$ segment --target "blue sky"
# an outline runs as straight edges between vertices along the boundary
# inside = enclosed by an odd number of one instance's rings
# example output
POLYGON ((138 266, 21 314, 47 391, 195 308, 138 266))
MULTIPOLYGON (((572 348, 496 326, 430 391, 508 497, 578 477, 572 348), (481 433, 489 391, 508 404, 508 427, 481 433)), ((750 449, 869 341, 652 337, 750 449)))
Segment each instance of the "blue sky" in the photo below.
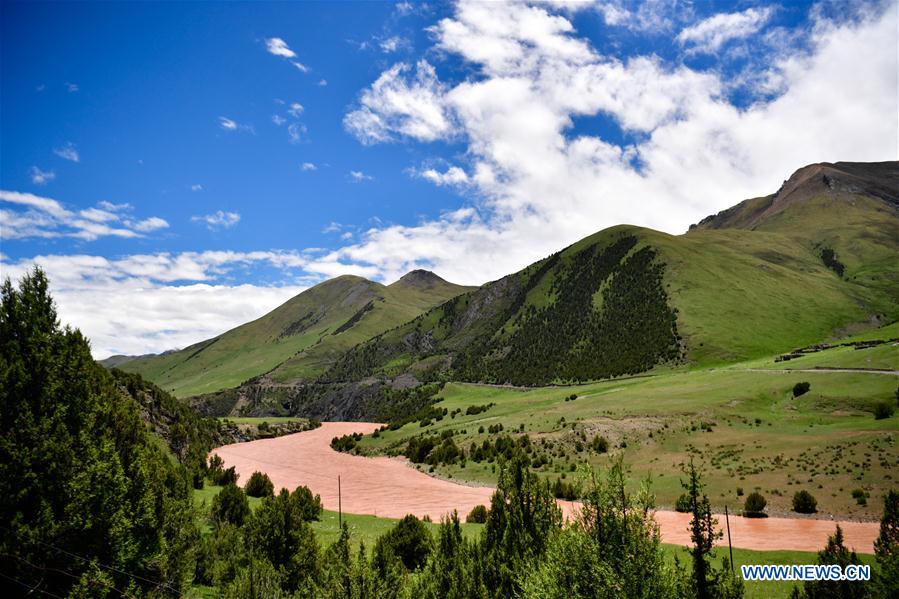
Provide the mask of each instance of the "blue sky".
POLYGON ((415 267, 431 268, 449 280, 473 284, 500 277, 601 228, 627 222, 681 234, 690 223, 747 197, 773 192, 793 170, 814 161, 897 159, 896 3, 599 1, 592 2, 500 3, 23 3, 3 2, 0 18, 0 247, 4 275, 17 277, 34 262, 48 270, 63 320, 81 327, 92 339, 95 354, 140 353, 184 346, 257 316, 317 281, 348 272, 387 282, 415 267))

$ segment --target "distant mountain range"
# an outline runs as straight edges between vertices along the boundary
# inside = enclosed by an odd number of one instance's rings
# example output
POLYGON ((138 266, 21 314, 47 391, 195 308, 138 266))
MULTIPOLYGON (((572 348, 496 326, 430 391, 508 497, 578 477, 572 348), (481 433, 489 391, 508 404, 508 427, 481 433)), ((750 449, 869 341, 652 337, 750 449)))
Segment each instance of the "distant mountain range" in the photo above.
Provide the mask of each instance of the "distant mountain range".
POLYGON ((303 292, 262 317, 215 337, 174 352, 105 364, 139 374, 179 397, 212 392, 232 387, 264 374, 276 381, 316 378, 346 351, 359 343, 409 321, 428 309, 473 288, 452 284, 429 272, 419 270, 408 273, 389 287, 357 276, 341 276, 324 282, 303 292))
MULTIPOLYGON (((626 224, 603 230, 516 273, 474 289, 450 284, 431 273, 416 270, 388 287, 356 277, 340 277, 311 288, 260 319, 179 352, 120 363, 122 369, 137 372, 180 396, 219 391, 248 383, 207 401, 213 412, 303 410, 329 415, 327 395, 337 386, 368 381, 404 380, 403 386, 430 381, 457 380, 530 385, 590 380, 688 364, 713 365, 760 357, 846 335, 899 318, 899 162, 867 163, 812 164, 797 171, 772 195, 751 199, 701 221, 680 237, 626 224), (277 401, 265 402, 266 389, 276 389, 277 401), (309 393, 316 386, 330 391, 309 393)), ((343 389, 340 405, 352 405, 343 389)))

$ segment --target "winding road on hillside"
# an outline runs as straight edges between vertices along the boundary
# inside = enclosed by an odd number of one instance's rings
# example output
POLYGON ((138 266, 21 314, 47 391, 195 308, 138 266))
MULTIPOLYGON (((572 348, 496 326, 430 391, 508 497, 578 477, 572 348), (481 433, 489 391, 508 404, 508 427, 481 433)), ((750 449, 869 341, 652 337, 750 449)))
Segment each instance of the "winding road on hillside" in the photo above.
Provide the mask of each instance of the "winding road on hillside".
MULTIPOLYGON (((493 488, 469 486, 432 477, 409 466, 408 462, 400 458, 356 456, 335 451, 329 446, 332 438, 357 432, 369 434, 381 425, 373 423, 345 422, 327 422, 317 429, 276 438, 229 445, 212 450, 229 466, 234 466, 244 482, 255 471, 267 472, 277 489, 285 487, 291 490, 303 484, 320 496, 325 509, 338 510, 338 475, 340 479, 342 508, 344 512, 398 518, 410 513, 420 517, 429 516, 436 522, 455 508, 462 518, 477 504, 488 505, 493 488)), ((817 551, 824 547, 837 522, 832 520, 779 518, 749 519, 732 516, 729 523, 734 547, 758 550, 784 550, 817 551)), ((687 514, 658 510, 655 517, 660 526, 663 543, 690 545, 687 514)), ((873 542, 880 530, 877 523, 841 522, 847 546, 863 553, 873 553, 873 542)), ((576 513, 577 503, 559 502, 568 518, 576 513)), ((719 515, 719 526, 724 527, 724 516, 719 515)))

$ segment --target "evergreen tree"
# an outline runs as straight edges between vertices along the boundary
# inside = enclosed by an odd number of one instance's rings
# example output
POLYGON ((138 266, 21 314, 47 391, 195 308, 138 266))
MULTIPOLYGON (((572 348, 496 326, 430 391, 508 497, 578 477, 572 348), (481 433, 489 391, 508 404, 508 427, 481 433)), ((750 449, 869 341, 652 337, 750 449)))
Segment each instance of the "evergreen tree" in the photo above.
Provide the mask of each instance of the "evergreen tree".
POLYGON ((485 595, 486 591, 481 585, 474 566, 475 556, 474 548, 462 535, 458 514, 454 511, 452 515, 443 519, 440 526, 436 548, 423 573, 414 583, 411 595, 431 599, 474 599, 485 595))
POLYGON ((199 536, 191 506, 191 481, 187 472, 151 440, 139 414, 137 403, 117 386, 113 377, 93 360, 87 340, 76 330, 60 327, 44 273, 36 268, 24 277, 17 288, 7 279, 0 290, 0 538, 0 572, 20 593, 34 587, 47 594, 101 597, 126 593, 137 596, 162 591, 178 595, 190 581, 194 570, 194 547, 199 536))
POLYGON ((875 542, 875 552, 878 570, 874 586, 876 590, 876 595, 885 599, 894 596, 899 586, 899 492, 891 489, 884 497, 884 510, 881 522, 879 535, 875 542))
POLYGON ((249 550, 268 560, 280 574, 284 590, 291 593, 303 590, 308 593, 320 577, 319 547, 314 533, 308 524, 312 515, 307 498, 308 488, 300 487, 291 494, 285 488, 276 496, 263 499, 262 503, 248 519, 244 531, 246 543, 249 550))
POLYGON ((561 528, 562 516, 548 485, 529 470, 522 457, 517 455, 503 465, 496 490, 493 494, 481 545, 482 573, 484 584, 492 597, 510 597, 520 592, 520 577, 526 568, 542 557, 551 541, 561 528))
POLYGON ((724 598, 742 597, 743 593, 742 581, 733 576, 730 570, 731 566, 726 557, 721 569, 715 569, 709 562, 715 542, 724 535, 716 529, 717 519, 713 517, 709 498, 705 494, 700 472, 691 460, 686 471, 688 477, 687 481, 682 483, 689 500, 690 511, 692 515, 690 529, 693 546, 691 550, 693 591, 698 599, 724 598))
MULTIPOLYGON (((867 594, 867 583, 858 581, 839 581, 819 580, 817 581, 806 581, 803 588, 794 587, 792 597, 807 599, 863 599, 867 594)), ((826 547, 818 553, 817 564, 822 565, 838 565, 844 569, 848 564, 857 565, 861 563, 855 552, 845 547, 842 529, 837 525, 835 533, 829 537, 826 547)))

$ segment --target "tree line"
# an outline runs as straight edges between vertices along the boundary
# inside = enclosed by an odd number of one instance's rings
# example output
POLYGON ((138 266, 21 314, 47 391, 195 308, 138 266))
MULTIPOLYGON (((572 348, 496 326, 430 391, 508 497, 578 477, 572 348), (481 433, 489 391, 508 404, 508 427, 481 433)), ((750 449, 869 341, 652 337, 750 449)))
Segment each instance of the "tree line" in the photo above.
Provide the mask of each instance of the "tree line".
MULTIPOLYGON (((741 597, 744 588, 727 563, 716 567, 711 555, 718 538, 699 472, 691 465, 686 480, 693 544, 688 563, 670 562, 663 554, 648 484, 635 493, 627 492, 625 468, 619 460, 605 473, 586 473, 580 490, 584 509, 566 526, 550 485, 531 472, 519 452, 501 460, 498 486, 486 511, 480 536, 467 540, 455 513, 442 521, 435 538, 419 519, 408 515, 369 548, 356 548, 345 525, 337 541, 324 548, 309 524, 321 515, 321 500, 304 487, 277 493, 263 475, 251 477, 248 492, 264 497, 253 511, 233 469, 203 463, 201 482, 209 475, 225 485, 210 507, 211 531, 203 533, 191 497, 197 481, 191 443, 201 445, 209 432, 201 419, 177 418, 178 408, 162 410, 164 399, 158 398, 160 414, 176 415, 164 425, 147 415, 145 390, 138 380, 116 378, 93 361, 87 340, 76 330, 60 327, 44 273, 35 269, 16 288, 7 280, 0 291, 0 575, 13 596, 102 597, 180 597, 194 585, 210 585, 221 597, 331 597, 335 598, 464 597, 741 597)), ((838 582, 807 585, 796 592, 809 597, 836 596, 889 597, 899 586, 899 493, 888 494, 877 550, 877 577, 872 584, 838 582)), ((853 562, 837 533, 818 561, 853 562)))

